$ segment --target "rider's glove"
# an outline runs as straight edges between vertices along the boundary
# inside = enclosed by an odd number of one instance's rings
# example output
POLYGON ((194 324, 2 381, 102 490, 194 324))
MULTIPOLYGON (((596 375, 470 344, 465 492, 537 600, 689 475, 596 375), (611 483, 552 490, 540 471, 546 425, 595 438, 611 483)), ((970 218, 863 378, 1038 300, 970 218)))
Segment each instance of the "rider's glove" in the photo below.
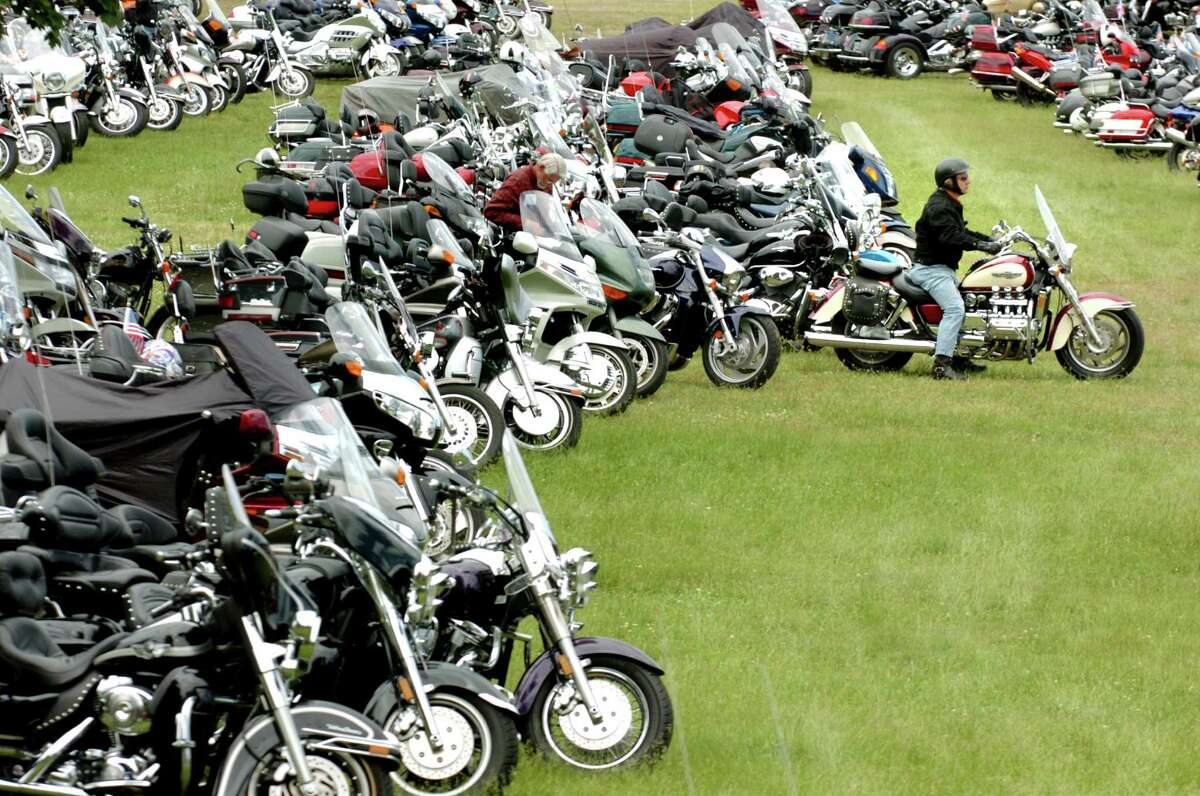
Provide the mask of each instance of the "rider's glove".
POLYGON ((988 240, 981 241, 977 246, 977 250, 992 254, 998 254, 1002 249, 1002 244, 998 241, 990 239, 988 240))

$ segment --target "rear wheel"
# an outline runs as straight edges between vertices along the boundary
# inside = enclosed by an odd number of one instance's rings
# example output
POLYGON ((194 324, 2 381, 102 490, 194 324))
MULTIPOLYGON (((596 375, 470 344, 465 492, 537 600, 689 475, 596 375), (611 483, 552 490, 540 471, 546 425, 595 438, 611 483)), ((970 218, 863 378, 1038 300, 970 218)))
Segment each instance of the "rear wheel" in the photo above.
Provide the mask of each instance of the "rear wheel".
POLYGON ((1189 148, 1174 142, 1167 154, 1167 161, 1168 169, 1172 171, 1183 171, 1195 175, 1200 169, 1200 148, 1189 148))
POLYGON ((777 368, 781 353, 780 334, 776 325, 770 317, 763 315, 744 315, 740 318, 733 347, 729 348, 718 330, 704 342, 702 355, 705 371, 712 382, 719 386, 732 386, 746 388, 759 388, 769 380, 777 368))
POLYGON ((923 68, 923 55, 917 47, 907 44, 903 44, 896 47, 888 54, 886 62, 886 71, 890 76, 900 79, 913 79, 920 75, 923 68))
POLYGON ((637 371, 628 354, 623 350, 603 345, 590 345, 591 364, 589 378, 590 382, 604 385, 604 393, 600 397, 587 400, 583 408, 586 413, 593 415, 609 415, 621 413, 628 407, 634 398, 637 385, 637 371))
POLYGON ((668 371, 668 346, 663 342, 650 338, 626 334, 623 339, 629 348, 630 356, 637 372, 637 385, 635 390, 637 397, 647 397, 657 392, 665 381, 668 371))
POLYGON ((246 92, 247 82, 245 74, 241 66, 235 63, 225 63, 219 65, 220 72, 229 88, 229 102, 233 104, 240 103, 246 92))
POLYGON ((0 138, 0 179, 6 179, 15 171, 19 162, 19 158, 17 146, 15 139, 9 135, 2 135, 0 138))
POLYGON ((211 111, 215 113, 221 112, 229 105, 229 92, 225 87, 218 85, 214 85, 209 89, 211 104, 211 111))
POLYGON ((399 53, 392 53, 382 57, 369 61, 366 69, 368 77, 374 78, 379 77, 398 77, 404 74, 405 64, 399 53))
POLYGON ((1061 366, 1078 379, 1113 379, 1126 377, 1139 364, 1144 348, 1144 333, 1140 320, 1132 308, 1116 310, 1103 310, 1092 319, 1101 340, 1098 344, 1092 340, 1081 323, 1073 329, 1066 345, 1055 353, 1061 366))
POLYGON ((793 74, 796 79, 796 88, 803 93, 811 100, 812 99, 813 79, 811 71, 806 68, 801 70, 796 70, 793 74))
POLYGON ((51 125, 36 125, 26 128, 25 132, 26 144, 18 147, 18 164, 15 171, 24 176, 34 176, 46 173, 55 168, 62 159, 63 147, 57 131, 51 125))
MULTIPOLYGON (((847 348, 836 348, 835 353, 844 366, 851 370, 877 372, 894 372, 903 369, 912 357, 912 352, 890 352, 863 350, 847 348)), ((834 334, 847 335, 849 330, 843 318, 839 317, 834 325, 834 334)))

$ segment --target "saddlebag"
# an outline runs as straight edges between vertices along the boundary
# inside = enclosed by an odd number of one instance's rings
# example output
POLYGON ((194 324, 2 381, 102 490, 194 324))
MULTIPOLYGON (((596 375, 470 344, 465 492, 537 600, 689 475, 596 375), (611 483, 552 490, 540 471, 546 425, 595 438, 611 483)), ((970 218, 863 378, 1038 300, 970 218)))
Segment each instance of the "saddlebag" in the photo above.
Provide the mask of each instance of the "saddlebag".
POLYGON ((843 307, 843 315, 849 323, 861 326, 878 326, 883 324, 887 316, 889 287, 881 282, 867 277, 855 275, 847 282, 843 307))

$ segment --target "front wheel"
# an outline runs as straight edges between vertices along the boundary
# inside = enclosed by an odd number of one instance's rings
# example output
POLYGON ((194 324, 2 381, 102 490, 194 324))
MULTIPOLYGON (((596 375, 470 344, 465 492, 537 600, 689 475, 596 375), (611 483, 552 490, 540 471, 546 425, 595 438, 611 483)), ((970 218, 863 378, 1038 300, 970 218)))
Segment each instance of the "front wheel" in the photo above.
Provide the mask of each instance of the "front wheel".
POLYGON ((305 756, 309 769, 313 776, 314 789, 303 791, 293 777, 284 746, 280 745, 260 759, 251 773, 243 792, 247 796, 275 796, 279 794, 303 793, 313 796, 341 796, 346 793, 361 796, 384 796, 390 792, 387 773, 379 763, 336 751, 312 748, 306 749, 305 756))
POLYGON ((244 97, 247 87, 245 72, 238 63, 224 63, 219 65, 220 72, 229 88, 229 103, 234 104, 240 103, 244 97))
POLYGON ((230 96, 228 91, 225 87, 218 85, 213 85, 209 90, 211 105, 211 111, 214 113, 222 112, 228 106, 230 96))
POLYGON ((593 655, 586 669, 593 696, 602 711, 601 722, 595 723, 578 697, 571 681, 548 677, 535 698, 530 716, 530 736, 535 747, 545 754, 580 769, 603 770, 626 768, 656 759, 669 746, 673 730, 673 705, 660 678, 628 659, 603 655, 593 655))
POLYGON ((150 102, 148 107, 149 113, 148 127, 155 130, 170 131, 177 129, 180 125, 184 116, 181 102, 161 96, 150 102))
POLYGON ((212 96, 204 87, 189 83, 183 83, 184 100, 183 105, 183 114, 193 117, 202 117, 208 115, 212 108, 212 96))
POLYGON ((582 414, 579 403, 560 394, 540 389, 534 389, 534 405, 528 408, 523 407, 510 395, 502 409, 505 424, 512 432, 517 442, 527 449, 543 451, 559 448, 570 448, 577 444, 581 432, 582 414))
POLYGON ((16 169, 19 163, 19 157, 17 144, 15 139, 7 134, 0 137, 0 179, 7 179, 16 169))
POLYGON ((733 345, 729 345, 719 330, 707 339, 703 346, 703 362, 706 373, 712 382, 718 386, 732 386, 746 388, 759 388, 769 380, 777 368, 781 353, 780 334, 776 325, 770 317, 763 315, 743 315, 740 320, 733 345))
POLYGON ((26 143, 22 146, 18 146, 18 164, 15 171, 24 176, 34 176, 46 173, 55 168, 63 158, 63 145, 56 130, 51 125, 34 125, 25 129, 26 143))
POLYGON ((1170 171, 1182 171, 1194 174, 1200 171, 1200 148, 1190 148, 1175 142, 1167 154, 1167 166, 1170 171))
POLYGON ((636 396, 647 397, 657 392, 665 381, 668 371, 668 347, 665 343, 655 339, 626 334, 623 341, 628 345, 630 355, 637 372, 636 396))
POLYGON ((1055 352, 1059 362, 1065 370, 1078 379, 1111 379, 1122 378, 1130 374, 1140 361, 1144 348, 1144 332, 1139 318, 1132 308, 1116 310, 1103 310, 1092 319, 1101 340, 1099 344, 1093 342, 1082 324, 1077 324, 1064 347, 1055 352))
POLYGON ((813 78, 811 71, 807 69, 802 69, 793 73, 797 79, 797 89, 803 93, 807 97, 812 100, 813 78))
POLYGON ((413 729, 414 711, 411 707, 393 710, 383 723, 385 728, 400 737, 403 768, 392 776, 392 781, 404 793, 420 795, 499 791, 506 785, 516 764, 518 740, 514 722, 495 708, 466 693, 435 691, 429 697, 432 713, 440 731, 441 748, 434 749, 423 729, 413 729))
POLYGON ((276 89, 283 95, 293 99, 303 98, 312 94, 315 84, 315 79, 310 71, 297 67, 293 67, 280 73, 275 82, 276 89))
POLYGON ((125 97, 118 96, 116 103, 104 102, 90 119, 91 128, 104 137, 131 137, 141 132, 149 123, 149 111, 147 106, 125 97))
POLYGON ((587 400, 583 408, 585 413, 601 416, 617 414, 625 411, 633 400, 637 384, 637 372, 629 355, 623 350, 603 345, 589 345, 591 362, 589 378, 593 383, 603 384, 604 392, 600 397, 587 400))
POLYGON ((495 403, 483 390, 468 384, 448 384, 439 387, 451 426, 441 440, 441 447, 453 454, 463 454, 475 468, 482 468, 494 461, 500 454, 504 421, 500 410, 495 403))
POLYGON ((906 80, 915 78, 920 75, 923 68, 923 55, 917 47, 910 45, 899 45, 889 53, 886 62, 886 73, 893 77, 906 80))
POLYGON ((371 78, 384 77, 398 77, 404 74, 406 65, 400 53, 390 53, 383 57, 369 60, 366 68, 367 76, 371 78))

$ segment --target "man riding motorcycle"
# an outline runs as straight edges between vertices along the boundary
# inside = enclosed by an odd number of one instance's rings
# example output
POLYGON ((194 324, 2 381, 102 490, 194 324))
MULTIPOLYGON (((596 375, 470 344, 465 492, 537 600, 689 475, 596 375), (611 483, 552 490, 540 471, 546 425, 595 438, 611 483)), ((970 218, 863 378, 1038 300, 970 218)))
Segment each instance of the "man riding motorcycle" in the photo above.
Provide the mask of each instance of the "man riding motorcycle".
POLYGON ((957 270, 964 250, 974 250, 996 254, 1002 247, 988 236, 968 229, 964 220, 961 199, 969 190, 969 166, 964 160, 953 158, 941 161, 935 169, 936 190, 927 201, 920 218, 915 226, 917 245, 914 259, 917 264, 908 273, 909 281, 925 289, 941 307, 943 315, 938 327, 933 374, 934 379, 964 380, 967 372, 979 372, 986 369, 964 357, 953 357, 965 315, 965 307, 958 288, 957 270))

